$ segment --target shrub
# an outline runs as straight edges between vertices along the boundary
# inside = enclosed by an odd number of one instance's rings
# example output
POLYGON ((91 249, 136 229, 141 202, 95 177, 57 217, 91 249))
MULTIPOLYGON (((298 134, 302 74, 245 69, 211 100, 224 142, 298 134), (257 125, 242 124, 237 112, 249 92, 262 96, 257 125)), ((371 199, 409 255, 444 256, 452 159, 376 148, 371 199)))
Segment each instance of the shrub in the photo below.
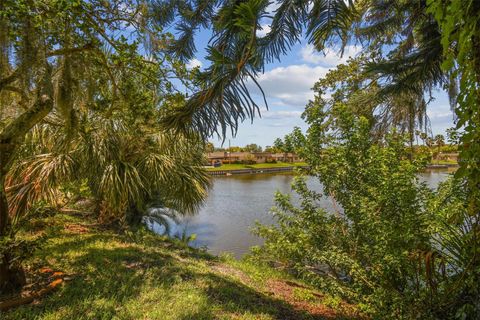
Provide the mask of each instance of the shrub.
POLYGON ((271 226, 257 225, 256 233, 265 239, 265 245, 255 252, 258 259, 275 260, 295 275, 329 292, 362 306, 363 310, 376 319, 438 319, 467 318, 480 312, 478 283, 478 271, 472 262, 475 256, 472 235, 478 222, 467 216, 464 206, 465 192, 458 186, 462 182, 454 181, 434 192, 418 181, 417 172, 421 167, 405 157, 404 139, 393 132, 385 137, 381 146, 371 140, 369 121, 340 110, 336 117, 336 132, 326 131, 328 146, 322 145, 322 156, 318 157, 318 136, 308 146, 312 152, 305 155, 311 168, 310 174, 323 184, 323 195, 308 189, 305 177, 298 177, 292 186, 300 198, 300 205, 293 205, 289 195, 276 193, 276 206, 272 209, 278 224, 271 226), (333 211, 321 208, 318 201, 327 196, 333 204, 333 211), (450 221, 452 217, 457 219, 453 225, 450 221))

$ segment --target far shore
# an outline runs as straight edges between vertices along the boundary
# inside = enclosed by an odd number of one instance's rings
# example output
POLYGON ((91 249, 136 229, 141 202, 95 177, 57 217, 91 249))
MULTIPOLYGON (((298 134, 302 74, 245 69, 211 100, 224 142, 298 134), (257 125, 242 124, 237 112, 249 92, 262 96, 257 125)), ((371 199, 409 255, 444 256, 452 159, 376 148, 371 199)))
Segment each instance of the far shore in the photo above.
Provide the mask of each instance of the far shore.
MULTIPOLYGON (((274 173, 279 172, 292 171, 297 168, 307 168, 308 164, 304 162, 287 163, 281 162, 276 163, 272 163, 246 164, 225 164, 219 167, 205 166, 208 172, 209 172, 213 175, 225 175, 244 174, 267 173, 274 173)), ((448 162, 431 163, 426 166, 426 169, 443 169, 456 168, 459 166, 458 163, 448 162)))
POLYGON ((277 168, 296 167, 300 167, 309 166, 304 162, 295 162, 291 163, 285 162, 279 162, 275 163, 268 163, 246 164, 224 164, 219 167, 206 166, 207 171, 231 171, 247 169, 270 169, 277 168))

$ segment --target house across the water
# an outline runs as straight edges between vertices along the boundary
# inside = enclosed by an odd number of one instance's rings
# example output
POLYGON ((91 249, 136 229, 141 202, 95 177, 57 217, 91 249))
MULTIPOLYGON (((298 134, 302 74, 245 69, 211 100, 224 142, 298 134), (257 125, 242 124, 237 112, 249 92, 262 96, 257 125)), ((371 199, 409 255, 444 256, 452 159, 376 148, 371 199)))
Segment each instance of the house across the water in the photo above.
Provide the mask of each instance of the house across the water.
POLYGON ((208 162, 212 165, 216 163, 226 164, 231 163, 244 163, 246 164, 261 163, 288 162, 293 163, 303 161, 300 157, 294 153, 281 153, 259 152, 237 152, 219 151, 207 153, 208 162))

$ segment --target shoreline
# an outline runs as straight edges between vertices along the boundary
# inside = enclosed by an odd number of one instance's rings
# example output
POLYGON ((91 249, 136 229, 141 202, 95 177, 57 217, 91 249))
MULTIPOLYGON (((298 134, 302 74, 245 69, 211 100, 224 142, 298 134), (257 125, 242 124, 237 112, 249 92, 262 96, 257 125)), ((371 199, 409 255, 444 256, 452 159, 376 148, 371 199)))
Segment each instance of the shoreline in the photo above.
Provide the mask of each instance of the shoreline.
POLYGON ((308 168, 308 166, 289 166, 287 167, 282 167, 260 168, 252 168, 238 169, 234 169, 214 170, 208 171, 210 175, 217 176, 226 176, 244 174, 253 174, 266 173, 287 172, 292 171, 296 168, 308 168))
MULTIPOLYGON (((306 165, 296 165, 298 166, 293 166, 262 168, 252 168, 232 169, 210 170, 209 169, 208 173, 213 176, 226 176, 246 174, 257 174, 268 173, 289 172, 294 171, 295 168, 299 168, 306 169, 310 166, 306 165)), ((457 168, 460 166, 457 164, 430 164, 425 167, 425 169, 442 169, 457 168)))

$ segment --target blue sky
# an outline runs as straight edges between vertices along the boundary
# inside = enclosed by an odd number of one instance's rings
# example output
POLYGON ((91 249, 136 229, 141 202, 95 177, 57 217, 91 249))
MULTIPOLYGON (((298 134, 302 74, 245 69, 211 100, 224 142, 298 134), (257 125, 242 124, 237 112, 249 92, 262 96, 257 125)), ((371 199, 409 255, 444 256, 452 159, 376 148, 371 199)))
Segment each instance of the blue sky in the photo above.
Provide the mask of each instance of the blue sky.
MULTIPOLYGON (((347 47, 342 58, 335 50, 329 50, 325 53, 318 53, 304 41, 293 47, 289 53, 281 58, 281 61, 267 65, 264 73, 260 75, 258 80, 265 93, 269 109, 261 109, 261 116, 254 119, 253 123, 246 121, 240 125, 236 137, 228 137, 225 143, 228 147, 228 138, 232 146, 243 146, 250 143, 255 143, 262 146, 271 145, 276 137, 282 137, 286 134, 291 132, 294 126, 298 126, 304 130, 308 127, 300 117, 309 99, 314 98, 311 89, 316 81, 337 65, 346 61, 349 56, 355 56, 359 49, 351 45, 347 47)), ((453 126, 453 115, 450 109, 448 98, 444 92, 437 90, 432 94, 435 99, 430 104, 427 112, 431 122, 432 134, 445 134, 445 130, 453 126)), ((189 62, 190 67, 198 66, 205 67, 206 63, 204 59, 205 51, 209 38, 209 33, 201 32, 196 40, 197 47, 199 51, 196 58, 189 62)), ((265 23, 264 30, 259 32, 259 36, 269 31, 269 27, 265 23)), ((214 139, 210 140, 217 146, 221 146, 221 141, 214 139)), ((259 105, 263 105, 263 99, 258 95, 259 105)))

